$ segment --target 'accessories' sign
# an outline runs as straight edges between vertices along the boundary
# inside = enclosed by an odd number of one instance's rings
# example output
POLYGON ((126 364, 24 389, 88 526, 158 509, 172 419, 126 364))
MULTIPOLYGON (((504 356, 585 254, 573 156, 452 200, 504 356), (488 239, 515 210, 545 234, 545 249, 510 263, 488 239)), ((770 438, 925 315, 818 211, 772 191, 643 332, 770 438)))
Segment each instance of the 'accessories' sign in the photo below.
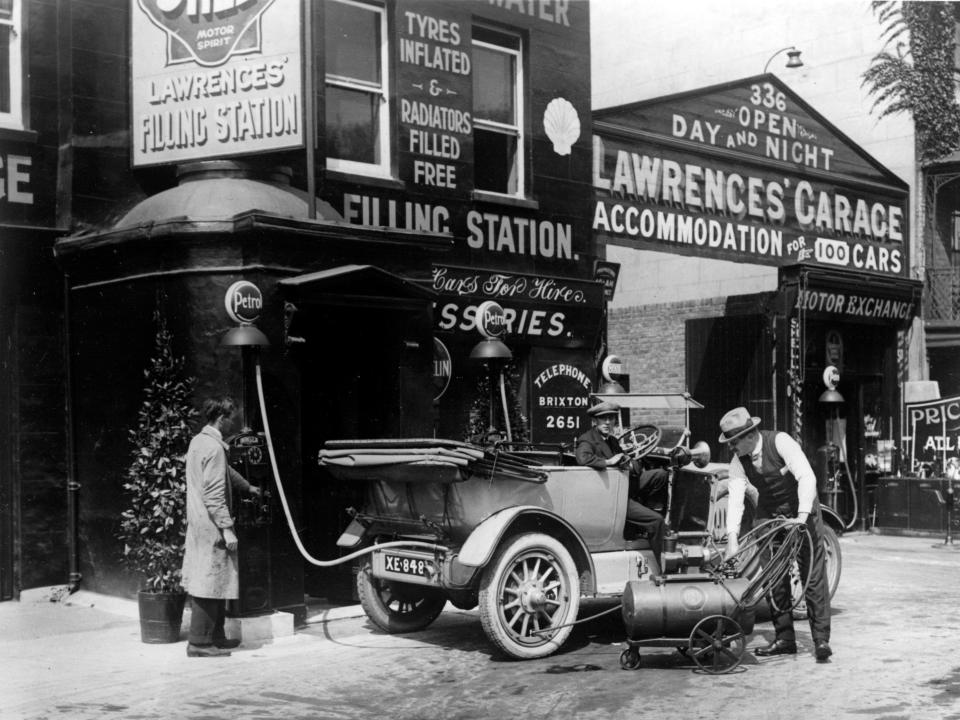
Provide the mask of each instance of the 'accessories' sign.
POLYGON ((138 166, 303 147, 302 57, 299 0, 132 0, 132 105, 133 165, 138 166))

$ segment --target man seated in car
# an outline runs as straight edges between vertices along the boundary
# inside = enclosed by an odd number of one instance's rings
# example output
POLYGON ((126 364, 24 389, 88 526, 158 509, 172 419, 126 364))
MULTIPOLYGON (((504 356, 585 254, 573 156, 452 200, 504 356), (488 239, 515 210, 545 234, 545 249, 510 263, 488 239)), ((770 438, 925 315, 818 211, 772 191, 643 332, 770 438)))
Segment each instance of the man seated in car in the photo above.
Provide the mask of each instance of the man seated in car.
POLYGON ((575 452, 577 464, 601 469, 614 466, 630 467, 630 486, 626 519, 642 528, 650 540, 652 547, 657 554, 661 553, 665 526, 664 517, 652 508, 659 507, 662 511, 668 478, 667 470, 661 468, 642 470, 639 461, 632 460, 625 455, 618 440, 612 433, 619 420, 620 406, 612 402, 604 401, 587 410, 592 419, 592 428, 578 438, 575 452))

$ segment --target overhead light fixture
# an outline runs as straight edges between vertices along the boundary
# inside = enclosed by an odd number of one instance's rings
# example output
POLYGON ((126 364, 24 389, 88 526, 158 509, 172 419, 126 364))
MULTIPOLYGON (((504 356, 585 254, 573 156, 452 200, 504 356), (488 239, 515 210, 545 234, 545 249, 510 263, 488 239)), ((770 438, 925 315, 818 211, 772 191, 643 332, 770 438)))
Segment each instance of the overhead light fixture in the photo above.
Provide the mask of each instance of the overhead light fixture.
POLYGON ((244 347, 251 347, 255 346, 266 347, 271 344, 265 334, 252 324, 242 324, 232 328, 226 332, 221 341, 221 346, 244 347))
POLYGON ((844 403, 845 401, 841 393, 832 388, 828 388, 819 396, 819 402, 823 403, 840 404, 844 403))
POLYGON ((615 380, 609 380, 601 384, 597 390, 597 394, 626 394, 626 389, 620 383, 615 380))
POLYGON ((803 63, 800 57, 801 51, 792 46, 788 46, 777 51, 769 58, 765 65, 763 72, 767 74, 771 61, 783 52, 787 53, 788 59, 785 68, 792 69, 802 67, 803 63))
POLYGON ((512 359, 513 355, 509 348, 501 341, 495 338, 485 338, 476 344, 469 354, 470 359, 487 361, 492 360, 507 360, 512 359))

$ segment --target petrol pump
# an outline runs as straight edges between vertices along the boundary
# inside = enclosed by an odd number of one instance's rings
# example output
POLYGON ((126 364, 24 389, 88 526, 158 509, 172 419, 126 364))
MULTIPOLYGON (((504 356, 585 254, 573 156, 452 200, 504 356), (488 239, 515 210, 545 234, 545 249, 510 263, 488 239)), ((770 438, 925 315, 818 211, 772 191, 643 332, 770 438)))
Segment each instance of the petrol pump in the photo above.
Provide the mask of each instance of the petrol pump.
POLYGON ((263 301, 258 287, 247 281, 239 281, 230 286, 225 295, 225 304, 228 315, 239 324, 227 332, 221 342, 223 346, 240 348, 242 354, 241 367, 243 387, 242 430, 226 441, 229 447, 228 458, 230 466, 262 491, 258 498, 232 489, 232 504, 238 548, 239 599, 227 601, 227 611, 230 616, 241 617, 270 612, 272 608, 271 568, 272 474, 267 455, 267 441, 264 433, 254 429, 250 410, 257 404, 250 373, 260 347, 269 346, 268 338, 252 324, 259 316, 263 301))

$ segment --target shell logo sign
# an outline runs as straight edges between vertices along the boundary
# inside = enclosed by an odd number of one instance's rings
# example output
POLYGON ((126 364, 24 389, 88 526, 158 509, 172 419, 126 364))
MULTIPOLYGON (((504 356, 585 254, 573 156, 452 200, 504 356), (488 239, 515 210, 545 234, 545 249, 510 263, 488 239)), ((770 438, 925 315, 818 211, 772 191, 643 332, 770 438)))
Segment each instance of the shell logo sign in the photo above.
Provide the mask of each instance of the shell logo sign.
POLYGON ((264 12, 275 0, 137 0, 141 9, 166 35, 167 48, 166 59, 168 65, 194 61, 201 66, 214 67, 223 64, 232 56, 260 52, 262 41, 260 20, 264 12))
POLYGON ((260 289, 254 284, 248 281, 242 280, 232 284, 225 294, 225 306, 227 314, 236 322, 243 324, 251 324, 257 320, 263 307, 263 298, 260 289))
POLYGON ((552 143, 554 152, 561 156, 571 155, 572 145, 579 139, 581 132, 581 123, 576 109, 570 102, 563 98, 555 98, 546 107, 543 118, 543 125, 545 133, 552 143))

